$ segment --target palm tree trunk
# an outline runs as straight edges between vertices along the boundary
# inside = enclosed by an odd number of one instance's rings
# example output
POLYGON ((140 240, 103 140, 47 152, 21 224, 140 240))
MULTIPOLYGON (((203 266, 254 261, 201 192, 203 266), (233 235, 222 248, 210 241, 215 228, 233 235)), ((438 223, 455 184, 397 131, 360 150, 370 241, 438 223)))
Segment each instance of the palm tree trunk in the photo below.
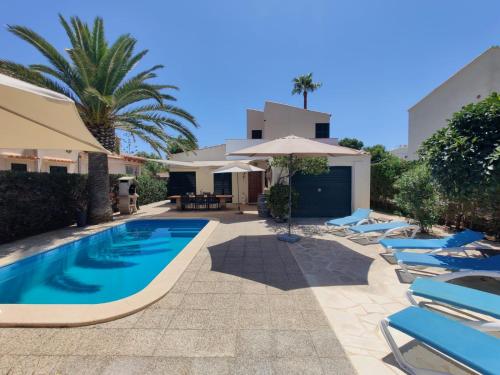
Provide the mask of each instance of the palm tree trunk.
POLYGON ((112 216, 111 203, 109 197, 109 180, 108 159, 105 153, 89 152, 88 157, 88 176, 89 198, 88 217, 89 223, 94 224, 112 220, 112 216))
POLYGON ((304 104, 304 109, 307 109, 307 95, 308 95, 307 91, 304 91, 303 94, 304 102, 303 106, 304 104))

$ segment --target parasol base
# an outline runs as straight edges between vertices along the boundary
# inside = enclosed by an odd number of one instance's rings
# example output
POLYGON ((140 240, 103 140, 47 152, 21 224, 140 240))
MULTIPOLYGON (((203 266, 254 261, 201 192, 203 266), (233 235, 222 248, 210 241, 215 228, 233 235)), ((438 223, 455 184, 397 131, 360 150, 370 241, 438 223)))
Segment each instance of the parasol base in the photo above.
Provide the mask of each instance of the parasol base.
POLYGON ((280 234, 277 236, 278 240, 290 243, 294 243, 299 241, 300 240, 300 236, 292 234, 284 233, 286 234, 280 234))

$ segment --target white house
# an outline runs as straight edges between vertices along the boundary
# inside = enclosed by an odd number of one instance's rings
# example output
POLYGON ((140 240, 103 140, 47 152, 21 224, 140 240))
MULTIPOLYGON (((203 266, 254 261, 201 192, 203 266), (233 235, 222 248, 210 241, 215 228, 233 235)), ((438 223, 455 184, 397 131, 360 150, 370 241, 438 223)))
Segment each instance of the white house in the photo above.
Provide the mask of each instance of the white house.
MULTIPOLYGON (((275 182, 277 171, 253 172, 246 174, 212 174, 213 170, 221 166, 238 160, 256 165, 266 169, 268 165, 266 158, 251 158, 227 156, 228 153, 260 143, 292 134, 332 144, 337 144, 338 139, 330 137, 330 114, 308 110, 278 103, 266 102, 263 110, 247 109, 247 126, 245 139, 227 139, 225 143, 188 152, 172 155, 170 162, 169 194, 174 195, 190 192, 213 192, 217 194, 233 194, 233 202, 255 203, 265 187, 275 182), (240 195, 237 196, 237 183, 240 187, 240 195)), ((299 206, 296 211, 298 216, 340 216, 348 214, 354 209, 362 207, 369 207, 370 195, 370 154, 361 154, 357 156, 329 158, 330 173, 319 176, 308 176, 298 175, 294 177, 294 186, 300 193, 299 206)))
MULTIPOLYGON (((9 170, 33 172, 42 172, 55 173, 59 172, 72 173, 80 173, 84 174, 88 173, 88 157, 86 152, 81 152, 73 150, 60 150, 0 149, 0 170, 9 170)), ((109 174, 117 174, 140 175, 142 166, 146 160, 145 158, 124 154, 110 154, 108 158, 109 174)))
POLYGON ((406 145, 401 145, 389 151, 391 154, 401 159, 407 160, 408 158, 408 146, 406 145))
POLYGON ((493 92, 500 92, 500 47, 492 47, 486 51, 456 73, 409 109, 408 148, 408 158, 414 161, 417 157, 416 153, 422 142, 434 133, 447 125, 447 120, 451 118, 452 114, 460 110, 464 105, 484 99, 493 92))

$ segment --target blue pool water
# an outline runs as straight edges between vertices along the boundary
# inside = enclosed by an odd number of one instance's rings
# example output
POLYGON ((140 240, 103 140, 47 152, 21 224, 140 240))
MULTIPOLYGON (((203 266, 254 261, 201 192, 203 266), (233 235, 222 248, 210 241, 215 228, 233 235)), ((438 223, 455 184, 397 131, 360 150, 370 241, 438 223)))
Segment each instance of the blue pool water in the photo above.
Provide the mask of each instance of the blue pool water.
POLYGON ((145 288, 207 224, 208 220, 188 219, 186 220, 137 220, 128 222, 73 242, 0 268, 0 303, 33 304, 95 304, 113 301, 127 297, 145 288))

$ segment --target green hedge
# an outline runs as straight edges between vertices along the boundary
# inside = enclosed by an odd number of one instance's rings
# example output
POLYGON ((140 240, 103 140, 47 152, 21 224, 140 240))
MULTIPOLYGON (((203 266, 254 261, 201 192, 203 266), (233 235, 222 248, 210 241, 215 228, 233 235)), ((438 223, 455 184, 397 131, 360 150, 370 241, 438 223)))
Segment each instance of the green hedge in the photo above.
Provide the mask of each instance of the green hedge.
POLYGON ((0 173, 0 244, 24 237, 68 226, 74 224, 76 220, 76 210, 80 207, 86 205, 87 180, 86 176, 77 174, 64 174, 30 173, 4 171, 0 173))
MULTIPOLYGON (((138 182, 137 191, 139 197, 138 201, 140 206, 143 205, 160 201, 167 199, 167 184, 166 180, 156 178, 151 176, 146 175, 142 175, 137 177, 137 184, 138 182)), ((118 175, 110 175, 110 186, 111 188, 118 183, 118 178, 125 176, 123 175, 118 175)))
POLYGON ((413 162, 409 162, 391 155, 378 162, 371 165, 371 175, 370 198, 371 208, 393 211, 398 210, 398 208, 394 201, 394 197, 397 192, 395 185, 396 180, 405 172, 411 168, 414 164, 413 162))

